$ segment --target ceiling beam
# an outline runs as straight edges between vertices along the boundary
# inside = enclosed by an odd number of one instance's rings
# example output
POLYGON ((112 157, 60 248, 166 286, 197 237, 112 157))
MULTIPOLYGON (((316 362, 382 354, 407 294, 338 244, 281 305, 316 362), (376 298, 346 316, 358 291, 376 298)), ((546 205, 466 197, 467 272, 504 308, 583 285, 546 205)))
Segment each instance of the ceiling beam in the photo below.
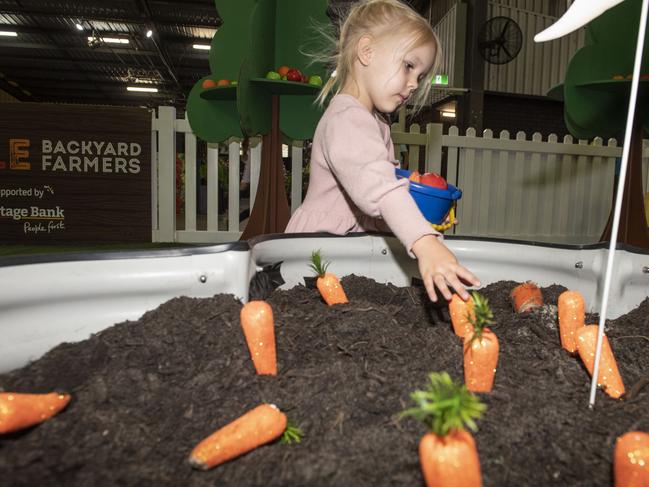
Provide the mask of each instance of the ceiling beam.
MULTIPOLYGON (((46 33, 54 35, 79 35, 85 43, 86 38, 92 34, 89 29, 83 32, 67 28, 43 26, 45 27, 22 26, 20 25, 12 25, 11 29, 19 34, 18 38, 13 40, 16 42, 20 41, 20 34, 31 35, 42 35, 46 33)), ((157 33, 158 38, 166 42, 173 42, 181 44, 187 44, 193 42, 204 42, 213 37, 205 37, 185 36, 176 34, 162 33, 157 33)), ((147 40, 145 36, 130 33, 117 33, 121 36, 135 37, 142 42, 147 40)), ((100 29, 94 29, 95 33, 100 34, 108 32, 114 33, 112 31, 103 31, 100 29)))
MULTIPOLYGON (((109 16, 98 14, 94 12, 83 13, 82 2, 75 4, 75 9, 70 11, 61 11, 54 13, 48 10, 41 10, 33 8, 29 9, 3 8, 2 14, 8 14, 22 17, 29 16, 35 19, 40 18, 60 22, 62 17, 67 17, 80 21, 92 22, 94 21, 119 23, 133 25, 146 26, 148 22, 144 19, 139 19, 109 16)), ((214 17, 207 15, 207 20, 201 23, 185 22, 177 19, 171 20, 155 17, 154 20, 158 25, 168 27, 176 27, 180 26, 190 28, 219 28, 223 23, 216 13, 216 9, 214 9, 214 17)))
POLYGON ((22 90, 20 85, 16 86, 10 83, 9 80, 0 77, 0 89, 1 89, 20 101, 34 101, 33 94, 28 94, 23 91, 22 90))
MULTIPOLYGON (((0 39, 0 48, 17 49, 59 50, 65 53, 80 51, 86 51, 90 49, 97 53, 118 55, 125 54, 140 56, 145 56, 158 57, 158 52, 153 50, 149 50, 118 46, 114 47, 100 47, 92 48, 88 46, 75 46, 55 44, 48 44, 32 42, 18 42, 14 40, 8 40, 0 39)), ((209 52, 189 48, 181 54, 183 58, 203 59, 207 60, 209 56, 209 52)), ((178 51, 171 51, 173 56, 178 51)), ((81 61, 83 60, 72 59, 75 61, 81 61)), ((103 46, 109 46, 104 43, 103 46)))
MULTIPOLYGON (((16 82, 22 87, 30 91, 35 91, 44 89, 59 90, 66 90, 72 92, 76 90, 85 91, 95 91, 99 89, 108 91, 113 90, 126 92, 126 85, 135 85, 135 83, 128 83, 124 81, 118 81, 100 80, 93 84, 85 83, 81 80, 51 80, 35 79, 25 80, 16 78, 16 82)), ((160 83, 149 85, 159 89, 159 92, 171 93, 175 93, 175 85, 169 85, 169 83, 161 82, 160 83)), ((148 86, 143 84, 140 86, 148 86)))
MULTIPOLYGON (((16 68, 11 70, 11 79, 21 84, 29 85, 31 83, 37 83, 43 80, 51 80, 55 82, 69 82, 82 81, 88 79, 98 83, 125 83, 129 81, 119 79, 121 75, 105 75, 91 72, 81 73, 71 70, 47 70, 47 71, 28 68, 16 68)), ((141 74, 135 77, 146 79, 152 80, 152 84, 158 85, 167 83, 160 76, 153 72, 148 76, 141 74)), ((197 82, 202 76, 198 74, 189 76, 180 76, 179 80, 183 86, 191 85, 197 82)), ((126 78, 126 74, 122 77, 126 78)))
MULTIPOLYGON (((38 69, 46 74, 49 71, 69 71, 76 68, 70 68, 71 64, 67 58, 53 57, 34 57, 26 58, 20 55, 14 55, 0 54, 0 72, 5 72, 12 71, 17 68, 38 69), (35 61, 38 63, 38 68, 33 68, 35 61)), ((105 76, 107 72, 115 70, 125 70, 130 69, 141 72, 150 72, 163 70, 164 66, 154 63, 152 65, 140 66, 134 63, 124 63, 84 60, 83 65, 83 72, 97 73, 105 76)), ((202 75, 209 73, 209 66, 206 60, 201 59, 195 62, 183 64, 180 71, 183 72, 196 72, 202 75)))

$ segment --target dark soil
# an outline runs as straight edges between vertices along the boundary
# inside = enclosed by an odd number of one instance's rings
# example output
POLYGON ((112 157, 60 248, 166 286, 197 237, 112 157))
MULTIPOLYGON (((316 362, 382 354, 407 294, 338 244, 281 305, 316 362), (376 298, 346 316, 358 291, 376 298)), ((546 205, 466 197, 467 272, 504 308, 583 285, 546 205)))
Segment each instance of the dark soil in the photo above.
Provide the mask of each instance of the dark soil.
MULTIPOLYGON (((431 371, 447 371, 458 380, 463 378, 461 341, 452 332, 446 310, 424 300, 422 288, 385 285, 353 275, 342 280, 352 304, 326 307, 315 290, 300 286, 288 291, 275 291, 269 299, 275 314, 280 374, 276 377, 256 377, 239 325, 240 302, 225 294, 208 299, 176 298, 145 314, 139 321, 118 324, 80 343, 62 344, 31 365, 0 377, 0 386, 6 390, 41 392, 64 390, 73 393, 73 400, 62 414, 29 430, 0 438, 0 483, 4 486, 373 486, 423 486, 416 448, 425 428, 410 417, 397 422, 395 415, 412 404, 408 393, 424 386, 431 371), (261 402, 276 403, 306 433, 301 444, 270 444, 207 472, 193 470, 185 460, 197 441, 261 402)), ((481 290, 491 303, 498 324, 493 328, 500 338, 501 352, 493 393, 480 395, 489 407, 475 432, 485 486, 612 486, 611 462, 615 437, 629 430, 649 431, 649 387, 645 387, 649 366, 648 299, 629 314, 609 323, 608 334, 627 388, 627 400, 614 400, 599 391, 595 410, 588 410, 590 379, 580 362, 561 349, 554 315, 546 309, 519 316, 512 313, 508 296, 515 282, 498 282, 481 290)), ((555 304, 564 287, 555 285, 542 289, 546 302, 555 304)))

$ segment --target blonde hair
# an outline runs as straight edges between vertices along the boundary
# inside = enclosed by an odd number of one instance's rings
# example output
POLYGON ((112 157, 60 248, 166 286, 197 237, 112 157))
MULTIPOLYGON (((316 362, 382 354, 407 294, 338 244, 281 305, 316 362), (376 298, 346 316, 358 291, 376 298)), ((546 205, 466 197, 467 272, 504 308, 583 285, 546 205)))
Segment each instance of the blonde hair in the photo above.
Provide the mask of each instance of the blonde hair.
POLYGON ((403 54, 422 45, 433 44, 435 49, 435 61, 429 71, 425 73, 411 99, 416 109, 421 108, 425 102, 431 89, 432 78, 438 67, 441 56, 441 47, 438 39, 428 21, 407 5, 398 0, 360 0, 353 5, 341 22, 339 29, 340 34, 337 40, 328 35, 329 39, 335 46, 332 53, 321 59, 334 68, 333 73, 324 85, 315 102, 322 107, 329 94, 337 94, 352 76, 352 68, 356 54, 356 45, 365 34, 378 39, 404 38, 403 54))

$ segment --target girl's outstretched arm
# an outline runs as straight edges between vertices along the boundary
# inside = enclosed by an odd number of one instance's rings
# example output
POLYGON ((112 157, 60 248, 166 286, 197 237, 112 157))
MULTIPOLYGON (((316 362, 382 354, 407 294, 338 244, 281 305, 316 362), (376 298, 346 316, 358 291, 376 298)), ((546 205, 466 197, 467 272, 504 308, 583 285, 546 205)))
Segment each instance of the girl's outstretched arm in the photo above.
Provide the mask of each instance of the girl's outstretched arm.
POLYGON ((467 269, 459 264, 453 253, 440 241, 433 235, 425 235, 416 241, 412 247, 412 251, 417 258, 421 276, 429 297, 433 302, 437 301, 436 287, 446 300, 451 301, 452 293, 449 286, 465 301, 470 297, 465 287, 465 283, 475 286, 481 285, 479 279, 467 269))

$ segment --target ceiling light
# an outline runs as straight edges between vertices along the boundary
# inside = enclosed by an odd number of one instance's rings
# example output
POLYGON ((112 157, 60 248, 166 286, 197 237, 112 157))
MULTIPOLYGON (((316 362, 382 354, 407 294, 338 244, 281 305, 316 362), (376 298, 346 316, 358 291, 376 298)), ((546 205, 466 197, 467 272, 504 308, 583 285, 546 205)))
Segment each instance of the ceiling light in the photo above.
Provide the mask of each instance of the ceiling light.
POLYGON ((193 44, 193 48, 195 49, 202 50, 210 50, 210 45, 200 44, 193 44))
MULTIPOLYGON (((98 39, 106 43, 127 44, 129 43, 129 39, 125 38, 102 37, 98 39)), ((90 36, 89 35, 88 40, 88 41, 92 42, 97 40, 98 38, 90 36)))
POLYGON ((150 87, 131 86, 127 86, 127 91, 140 92, 158 92, 158 88, 150 87))
POLYGON ((80 31, 84 30, 82 25, 80 23, 76 23, 75 25, 78 30, 80 31))
POLYGON ((0 31, 0 36, 17 37, 17 32, 7 31, 0 31))
POLYGON ((148 38, 152 37, 153 33, 153 32, 150 28, 146 33, 146 37, 148 38))
POLYGON ((455 118, 456 116, 456 112, 452 111, 442 111, 441 114, 442 117, 449 118, 455 118))

